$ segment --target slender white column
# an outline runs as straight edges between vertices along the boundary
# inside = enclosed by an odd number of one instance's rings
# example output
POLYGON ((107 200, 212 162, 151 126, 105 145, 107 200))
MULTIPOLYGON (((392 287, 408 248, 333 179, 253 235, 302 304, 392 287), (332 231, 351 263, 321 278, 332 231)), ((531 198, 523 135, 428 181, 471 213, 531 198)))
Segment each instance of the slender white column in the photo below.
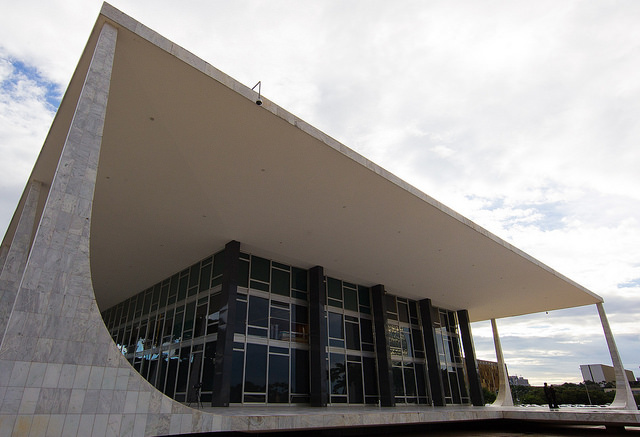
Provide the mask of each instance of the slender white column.
POLYGON ((638 410, 627 378, 624 369, 610 326, 604 310, 602 302, 596 304, 611 357, 616 377, 616 394, 614 400, 610 406, 612 408, 618 408, 630 410, 638 410))
POLYGON ((491 406, 501 407, 502 406, 514 406, 508 379, 507 369, 505 364, 502 350, 499 336, 495 319, 491 319, 495 349, 498 363, 499 381, 499 390, 497 398, 491 406))

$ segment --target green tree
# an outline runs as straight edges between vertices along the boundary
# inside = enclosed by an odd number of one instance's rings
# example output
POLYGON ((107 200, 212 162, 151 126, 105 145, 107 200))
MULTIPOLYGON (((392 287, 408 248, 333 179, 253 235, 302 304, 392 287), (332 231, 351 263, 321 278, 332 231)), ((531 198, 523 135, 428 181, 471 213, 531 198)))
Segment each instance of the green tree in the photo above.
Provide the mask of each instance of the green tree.
POLYGON ((484 387, 482 388, 484 399, 485 404, 489 404, 494 402, 496 398, 496 393, 493 392, 484 387))
MULTIPOLYGON (((581 384, 565 383, 561 385, 554 385, 557 400, 559 404, 565 404, 604 405, 612 402, 615 394, 615 391, 610 391, 594 383, 581 384)), ((515 404, 528 404, 547 405, 547 401, 542 387, 530 386, 512 386, 512 395, 515 404)))

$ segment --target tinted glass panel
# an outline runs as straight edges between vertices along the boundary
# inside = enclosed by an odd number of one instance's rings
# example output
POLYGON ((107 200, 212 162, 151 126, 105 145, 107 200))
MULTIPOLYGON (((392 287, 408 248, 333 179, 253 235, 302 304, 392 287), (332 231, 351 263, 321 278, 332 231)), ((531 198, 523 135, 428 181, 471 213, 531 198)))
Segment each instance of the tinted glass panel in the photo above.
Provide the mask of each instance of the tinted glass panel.
POLYGON ((199 291, 201 292, 210 289, 211 277, 212 265, 210 264, 201 269, 200 274, 200 284, 199 291))
POLYGON ((176 314, 174 318, 173 339, 177 340, 181 339, 182 335, 182 329, 183 313, 181 312, 176 314))
POLYGON ((251 279, 253 279, 265 282, 269 282, 270 278, 270 261, 266 259, 252 255, 251 260, 251 279))
POLYGON ((191 338, 195 315, 195 302, 190 302, 186 307, 185 314, 185 318, 183 332, 183 339, 191 338))
POLYGON ((359 329, 359 325, 355 323, 347 322, 345 323, 346 337, 346 345, 347 349, 360 350, 360 342, 359 329))
POLYGON ((171 276, 169 290, 169 296, 174 296, 176 295, 178 290, 179 276, 178 274, 171 276))
POLYGON ((190 352, 190 347, 186 347, 180 349, 180 362, 177 381, 176 392, 186 392, 187 384, 187 379, 189 370, 190 352))
POLYGON ((398 396, 403 396, 404 394, 404 388, 403 375, 402 368, 400 367, 393 367, 393 378, 395 391, 395 395, 398 396))
POLYGON ((457 375, 455 372, 448 372, 449 380, 451 386, 451 390, 453 398, 453 402, 457 404, 461 402, 459 389, 457 375))
MULTIPOLYGON (((287 319, 277 318, 272 317, 270 321, 270 338, 274 339, 283 340, 289 340, 290 336, 290 332, 289 330, 290 326, 288 318, 287 319)), ((285 315, 288 316, 288 314, 285 315)))
POLYGON ((346 288, 343 290, 344 294, 344 308, 348 310, 357 311, 358 311, 357 293, 356 290, 346 288))
POLYGON ((245 392, 266 392, 267 345, 247 344, 246 353, 246 360, 248 364, 246 369, 245 378, 245 392))
POLYGON ((191 267, 189 277, 189 288, 193 287, 197 285, 198 285, 199 280, 200 266, 199 262, 191 267))
POLYGON ((422 334, 420 330, 418 329, 412 329, 412 332, 414 347, 415 350, 423 351, 424 349, 422 338, 422 334))
POLYGON ((233 351, 232 366, 232 370, 230 386, 230 402, 234 403, 238 403, 242 402, 242 388, 243 390, 242 382, 244 367, 244 351, 233 351))
POLYGON ((343 327, 343 316, 340 314, 330 312, 328 313, 329 329, 329 336, 335 338, 344 338, 343 327))
POLYGON ((276 269, 272 269, 271 290, 272 293, 284 296, 290 296, 290 273, 285 271, 276 269))
POLYGON ((413 368, 404 368, 405 385, 406 395, 407 396, 416 396, 415 380, 413 368))
POLYGON ((238 300, 236 304, 236 312, 235 331, 236 333, 245 334, 246 323, 247 309, 247 303, 243 301, 238 300))
POLYGON ((239 265, 239 278, 238 285, 245 288, 249 286, 249 262, 240 260, 239 265))
POLYGON ((345 359, 344 355, 331 353, 330 356, 330 374, 331 394, 346 394, 346 378, 345 359))
POLYGON ((340 281, 333 278, 327 278, 327 287, 328 297, 334 299, 338 300, 342 300, 342 286, 340 281))
POLYGON ((224 251, 223 251, 214 255, 213 266, 213 271, 212 276, 215 277, 222 274, 224 266, 224 251))
POLYGON ((398 313, 400 322, 409 323, 409 319, 408 308, 407 304, 403 302, 398 302, 398 313))
POLYGON ((386 308, 387 312, 392 313, 397 313, 396 304, 396 300, 395 296, 386 293, 385 297, 386 303, 386 308))
POLYGON ((250 296, 249 301, 248 324, 251 325, 263 327, 268 327, 269 302, 268 299, 262 298, 255 296, 250 296))
POLYGON ((291 349, 291 359, 292 363, 291 374, 291 391, 294 393, 309 393, 309 366, 308 351, 297 349, 291 349))
POLYGON ((375 358, 365 357, 363 359, 363 368, 364 380, 365 392, 367 396, 376 395, 378 394, 377 387, 377 375, 375 363, 375 358))
MULTIPOLYGON (((159 308, 163 308, 166 304, 168 294, 169 290, 169 285, 168 281, 164 281, 167 282, 162 286, 161 291, 159 306, 159 308)), ((133 311, 133 308, 130 312, 131 315, 133 311)))
POLYGON ((178 367, 178 359, 168 359, 168 367, 166 380, 165 389, 164 393, 170 397, 174 397, 175 391, 175 385, 178 367))
POLYGON ((362 342, 367 343, 374 343, 372 325, 372 321, 368 319, 360 319, 362 342))
POLYGON ((271 354, 269 358, 268 397, 268 402, 273 403, 289 403, 289 356, 275 355, 271 354))
POLYGON ((426 388, 425 369, 423 364, 416 364, 415 367, 416 382, 417 386, 417 391, 419 396, 426 396, 426 388))
POLYGON ((299 305, 292 305, 292 320, 293 322, 306 324, 308 321, 308 311, 307 307, 299 305))
POLYGON ((188 276, 182 276, 179 281, 178 292, 178 296, 177 300, 179 301, 185 299, 186 295, 187 295, 188 281, 188 276))
POLYGON ((362 367, 360 363, 356 363, 348 362, 348 385, 349 383, 348 392, 349 403, 364 403, 363 387, 362 378, 362 367))
POLYGON ((307 291, 307 271, 305 270, 293 267, 292 270, 292 287, 297 290, 307 291))
POLYGON ((213 388, 213 383, 215 367, 215 363, 216 341, 206 343, 204 351, 204 358, 202 380, 202 391, 211 391, 213 388))

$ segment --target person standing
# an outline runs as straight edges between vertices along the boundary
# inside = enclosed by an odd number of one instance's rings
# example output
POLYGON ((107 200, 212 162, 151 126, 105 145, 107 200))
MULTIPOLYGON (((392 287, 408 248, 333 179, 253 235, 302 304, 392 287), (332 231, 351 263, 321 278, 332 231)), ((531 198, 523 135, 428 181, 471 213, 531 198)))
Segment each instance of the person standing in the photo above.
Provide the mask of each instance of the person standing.
POLYGON ((545 381, 543 389, 545 396, 549 405, 550 410, 551 409, 559 409, 557 402, 555 390, 553 386, 548 386, 546 382, 545 381))

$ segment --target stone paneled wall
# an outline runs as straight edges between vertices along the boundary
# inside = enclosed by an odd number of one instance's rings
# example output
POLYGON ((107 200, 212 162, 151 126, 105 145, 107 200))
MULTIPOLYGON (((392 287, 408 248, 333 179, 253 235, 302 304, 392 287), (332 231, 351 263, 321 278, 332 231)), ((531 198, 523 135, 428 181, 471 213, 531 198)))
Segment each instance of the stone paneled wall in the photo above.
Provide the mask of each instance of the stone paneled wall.
MULTIPOLYGON (((131 367, 118 350, 107 332, 97 306, 90 273, 89 244, 92 204, 118 30, 109 24, 104 24, 101 31, 46 203, 27 262, 23 262, 20 271, 12 270, 12 281, 3 281, 3 292, 21 278, 0 350, 0 435, 32 436, 54 436, 157 435, 215 429, 214 415, 201 413, 173 401, 155 390, 131 367)), ((5 265, 6 270, 12 250, 29 250, 18 241, 10 248, 5 265)))

